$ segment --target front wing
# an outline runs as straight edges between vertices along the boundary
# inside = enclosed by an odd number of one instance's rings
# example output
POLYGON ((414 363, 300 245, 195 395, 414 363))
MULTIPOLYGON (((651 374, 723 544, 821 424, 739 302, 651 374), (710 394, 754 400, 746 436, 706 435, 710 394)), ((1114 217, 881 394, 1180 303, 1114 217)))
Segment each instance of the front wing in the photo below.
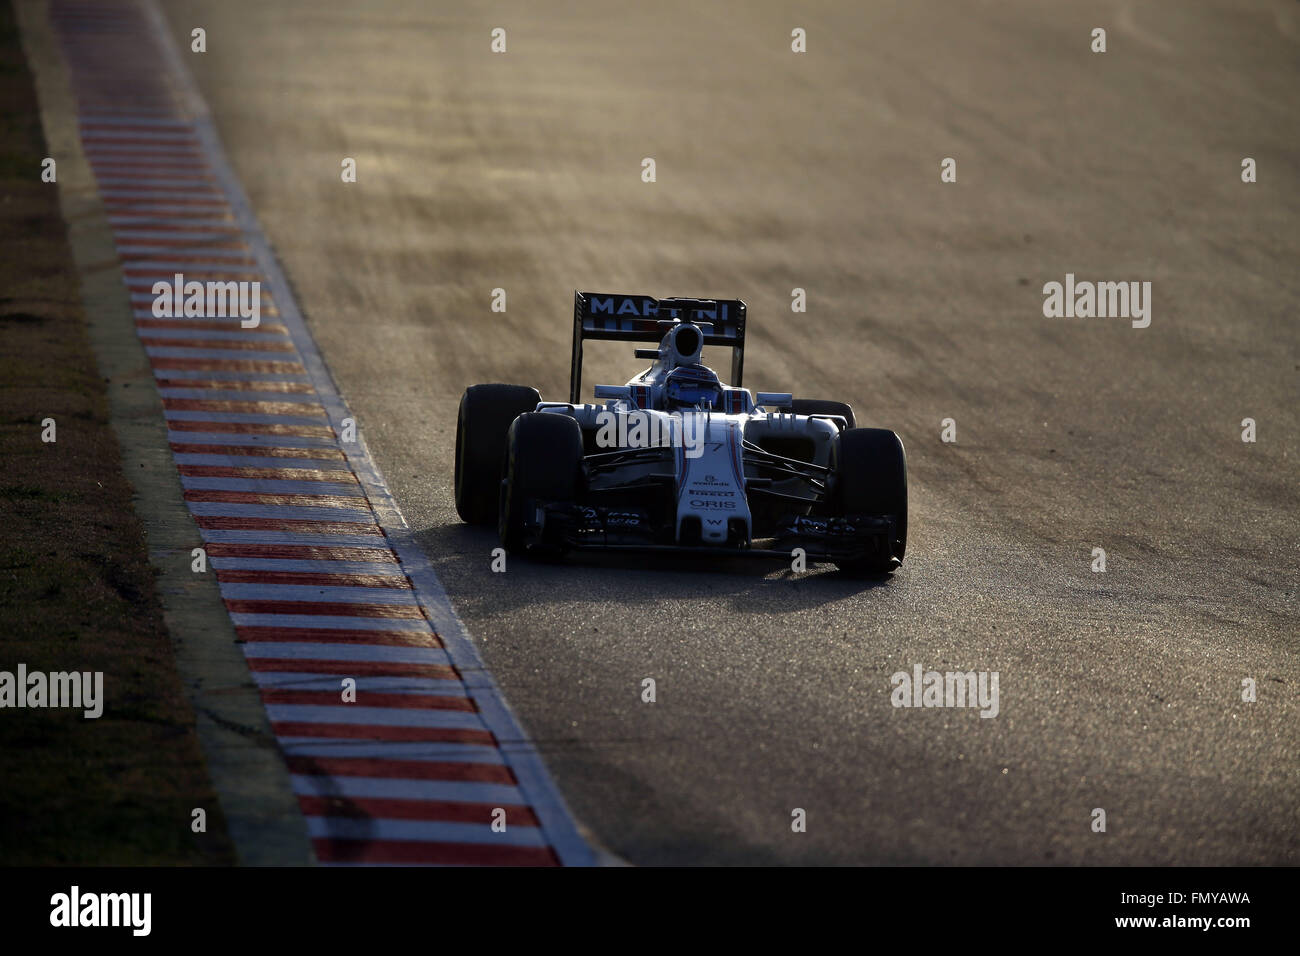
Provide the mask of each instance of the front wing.
POLYGON ((692 545, 673 542, 673 530, 644 509, 565 503, 540 503, 534 506, 533 520, 526 523, 524 538, 528 546, 540 546, 558 550, 662 552, 680 554, 765 557, 789 560, 795 548, 802 548, 809 562, 836 562, 889 557, 895 535, 895 519, 891 516, 859 515, 828 517, 793 515, 778 521, 774 535, 737 545, 692 545))

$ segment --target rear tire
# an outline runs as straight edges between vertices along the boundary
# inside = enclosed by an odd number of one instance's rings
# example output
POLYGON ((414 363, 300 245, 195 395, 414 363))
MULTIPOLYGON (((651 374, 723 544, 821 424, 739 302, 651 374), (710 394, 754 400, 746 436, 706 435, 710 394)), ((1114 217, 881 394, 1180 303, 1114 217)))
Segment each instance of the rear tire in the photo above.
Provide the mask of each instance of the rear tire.
POLYGON ((853 428, 840 434, 835 449, 835 479, 830 510, 837 516, 856 514, 894 516, 897 529, 888 556, 836 563, 841 570, 853 576, 883 575, 898 569, 905 555, 907 531, 907 486, 905 452, 899 436, 887 429, 853 428))
POLYGON ((531 540, 537 503, 573 502, 577 500, 582 481, 583 439, 578 423, 567 415, 556 413, 525 413, 515 419, 508 432, 504 477, 500 484, 499 535, 502 544, 510 554, 519 554, 529 550, 555 553, 561 549, 557 546, 531 540))
POLYGON ((497 521, 499 489, 506 449, 507 432, 515 418, 524 412, 532 412, 542 399, 536 389, 517 385, 485 384, 469 387, 461 399, 458 415, 454 472, 455 504, 460 517, 472 525, 491 525, 497 521))
POLYGON ((791 403, 791 410, 793 414, 802 415, 842 415, 847 421, 847 428, 851 429, 856 427, 855 415, 851 406, 846 403, 828 400, 810 399, 793 399, 791 403))

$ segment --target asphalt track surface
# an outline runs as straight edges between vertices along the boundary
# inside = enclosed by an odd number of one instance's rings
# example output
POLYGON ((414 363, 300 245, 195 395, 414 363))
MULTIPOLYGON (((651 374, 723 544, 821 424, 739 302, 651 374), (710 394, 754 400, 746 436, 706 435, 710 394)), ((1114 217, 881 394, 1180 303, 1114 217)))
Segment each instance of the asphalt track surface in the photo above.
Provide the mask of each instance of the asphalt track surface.
MULTIPOLYGON (((188 55, 230 155, 366 440, 461 615, 578 817, 601 844, 632 863, 796 863, 1195 864, 1300 862, 1297 623, 1300 241, 1300 9, 1294 2, 785 4, 359 3, 164 0, 178 43, 204 26, 209 52, 188 55), (566 395, 572 289, 744 297, 751 308, 745 385, 852 402, 862 423, 898 430, 909 453, 912 526, 904 570, 881 584, 745 561, 689 564, 624 558, 488 569, 495 534, 459 524, 450 497, 456 403, 467 384, 507 380, 566 395), (1086 280, 1151 280, 1153 320, 1044 318, 1042 286, 1072 273, 1086 280), (998 671, 1001 713, 891 707, 891 673, 925 669, 998 671), (490 53, 490 29, 506 28, 508 53, 490 53), (340 182, 342 157, 358 160, 358 183, 340 182), (792 288, 807 289, 808 313, 791 314, 792 288), (807 29, 808 53, 790 52, 792 28, 807 29), (958 182, 940 183, 942 158, 957 159, 958 182), (1095 26, 1107 28, 1108 52, 1089 52, 1095 26), (644 677, 657 680, 658 703, 639 700, 644 677), (1240 181, 1245 156, 1258 161, 1258 183, 1240 181), (508 312, 489 311, 495 287, 507 289, 508 312), (656 159, 657 183, 641 182, 642 158, 656 159), (792 809, 807 810, 807 833, 791 832, 792 809), (1092 572, 1092 548, 1107 550, 1107 572, 1092 572), (957 442, 940 441, 942 419, 956 421, 957 442), (1258 702, 1241 701, 1245 677, 1257 681, 1258 702), (1258 441, 1240 440, 1245 417, 1257 421, 1258 441), (1096 807, 1107 810, 1107 833, 1090 829, 1096 807)), ((619 344, 589 347, 586 382, 623 382, 641 367, 619 344)))

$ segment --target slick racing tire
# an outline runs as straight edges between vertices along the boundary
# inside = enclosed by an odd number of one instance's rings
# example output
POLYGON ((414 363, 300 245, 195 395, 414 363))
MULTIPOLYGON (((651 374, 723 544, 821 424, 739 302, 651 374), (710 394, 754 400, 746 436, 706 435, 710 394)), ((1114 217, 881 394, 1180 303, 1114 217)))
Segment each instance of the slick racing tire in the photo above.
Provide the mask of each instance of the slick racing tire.
POLYGON ((468 387, 461 400, 458 413, 454 471, 454 492, 456 508, 462 520, 474 525, 490 525, 497 522, 500 484, 505 456, 507 432, 514 419, 522 413, 533 411, 542 398, 536 389, 516 385, 484 384, 468 387))
POLYGON ((508 432, 504 477, 500 484, 499 531, 501 543, 510 554, 518 554, 528 550, 545 553, 556 553, 560 549, 556 543, 537 541, 529 526, 535 524, 537 504, 572 502, 577 499, 581 483, 584 452, 582 433, 578 423, 568 415, 548 413, 525 413, 515 419, 508 432))
POLYGON ((887 574, 900 566, 905 554, 907 530, 907 480, 904 448, 898 436, 888 429, 853 428, 839 434, 835 452, 834 485, 830 510, 836 515, 890 515, 896 519, 896 533, 888 556, 855 561, 837 562, 842 571, 855 576, 887 574))
POLYGON ((847 420, 847 428, 852 429, 856 425, 854 413, 852 407, 846 403, 828 400, 812 399, 793 399, 791 403, 791 410, 793 414, 802 415, 841 415, 847 420))

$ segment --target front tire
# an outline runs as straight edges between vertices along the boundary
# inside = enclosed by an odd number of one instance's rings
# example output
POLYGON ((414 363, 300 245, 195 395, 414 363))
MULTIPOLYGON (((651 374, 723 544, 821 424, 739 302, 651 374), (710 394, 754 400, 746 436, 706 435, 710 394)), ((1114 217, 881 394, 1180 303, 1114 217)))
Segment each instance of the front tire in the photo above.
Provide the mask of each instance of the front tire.
POLYGON ((836 450, 835 481, 831 504, 835 515, 889 515, 895 518, 895 532, 888 555, 836 563, 841 570, 853 576, 883 575, 896 570, 901 564, 905 555, 907 531, 907 484, 905 454, 901 439, 888 429, 853 428, 839 434, 836 450))
POLYGON ((536 389, 516 385, 487 384, 471 386, 462 396, 458 414, 454 472, 454 489, 457 512, 465 522, 477 525, 492 525, 497 519, 499 488, 505 455, 507 432, 515 418, 536 408, 542 399, 536 389))
POLYGON ((500 484, 499 537, 508 553, 519 554, 530 550, 554 553, 560 549, 556 544, 539 540, 536 513, 538 503, 576 502, 581 487, 584 450, 581 430, 574 418, 558 413, 526 413, 517 417, 509 428, 503 480, 500 484))

